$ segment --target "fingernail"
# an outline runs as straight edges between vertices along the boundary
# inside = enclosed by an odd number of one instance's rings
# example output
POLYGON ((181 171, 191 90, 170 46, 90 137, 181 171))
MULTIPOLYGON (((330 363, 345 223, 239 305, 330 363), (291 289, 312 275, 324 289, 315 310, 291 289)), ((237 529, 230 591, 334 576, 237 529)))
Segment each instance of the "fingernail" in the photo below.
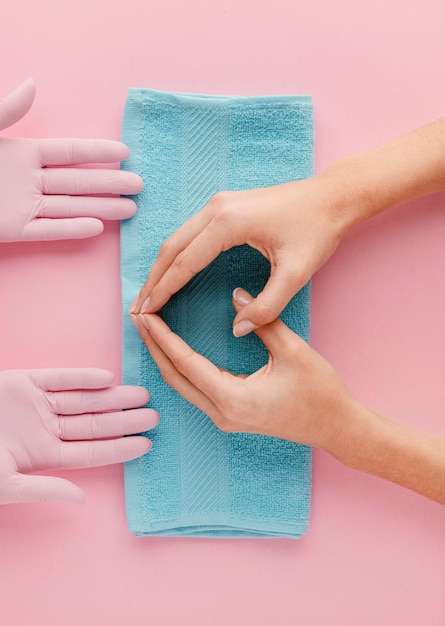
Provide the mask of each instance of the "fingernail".
POLYGON ((150 297, 147 297, 143 303, 141 307, 141 313, 147 313, 149 308, 150 301, 150 297))
POLYGON ((138 301, 138 297, 136 297, 131 304, 129 308, 129 313, 131 314, 135 312, 136 310, 136 305, 138 301))
POLYGON ((253 300, 253 298, 248 292, 241 288, 236 288, 233 292, 233 299, 239 304, 243 306, 247 305, 247 304, 253 300))
POLYGON ((138 318, 146 329, 148 331, 150 330, 149 327, 148 321, 145 315, 141 314, 138 317, 138 318))
POLYGON ((234 328, 233 331, 233 335, 236 337, 240 337, 245 335, 249 333, 257 327, 249 320, 243 320, 237 324, 234 328))

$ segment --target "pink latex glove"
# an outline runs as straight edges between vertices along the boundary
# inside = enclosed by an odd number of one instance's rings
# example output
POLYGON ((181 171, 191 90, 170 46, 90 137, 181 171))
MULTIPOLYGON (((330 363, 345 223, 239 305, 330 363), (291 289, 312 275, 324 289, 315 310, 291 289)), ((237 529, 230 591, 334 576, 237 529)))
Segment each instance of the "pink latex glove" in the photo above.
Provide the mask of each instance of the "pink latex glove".
POLYGON ((143 432, 157 426, 159 415, 153 409, 139 408, 147 403, 149 395, 145 388, 124 386, 111 387, 114 375, 107 370, 95 369, 40 369, 36 370, 15 370, 0 372, 0 504, 45 501, 84 502, 84 496, 81 489, 65 479, 55 477, 31 475, 49 470, 84 468, 123 462, 141 456, 151 448, 151 442, 144 436, 122 437, 130 434, 143 432))
MULTIPOLYGON (((143 187, 142 179, 136 174, 115 169, 73 168, 73 165, 97 163, 116 163, 126 158, 130 152, 125 145, 117 141, 92 139, 33 139, 0 137, 0 241, 6 242, 84 238, 100 234, 103 229, 102 219, 124 219, 132 216, 136 210, 135 203, 130 198, 112 197, 103 197, 103 194, 137 194, 143 187)), ((35 95, 35 83, 29 79, 0 102, 0 130, 7 128, 22 118, 32 105, 35 95)))

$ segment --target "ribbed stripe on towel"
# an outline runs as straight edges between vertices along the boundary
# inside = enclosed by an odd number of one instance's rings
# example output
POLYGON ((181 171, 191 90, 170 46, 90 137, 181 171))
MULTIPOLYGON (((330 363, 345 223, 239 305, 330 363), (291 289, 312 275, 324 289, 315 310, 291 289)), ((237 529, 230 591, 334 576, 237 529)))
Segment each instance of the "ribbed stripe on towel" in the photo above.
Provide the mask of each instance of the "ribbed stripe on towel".
MULTIPOLYGON (((159 92, 146 89, 133 89, 129 92, 124 115, 122 139, 130 148, 132 154, 122 167, 141 175, 145 184, 143 191, 135 198, 138 208, 137 215, 121 224, 121 268, 123 299, 123 383, 145 386, 151 393, 150 405, 161 413, 161 423, 150 435, 154 448, 144 457, 126 464, 125 475, 127 516, 130 530, 140 535, 212 536, 221 537, 299 537, 307 528, 310 509, 311 477, 311 448, 257 435, 223 433, 217 429, 206 415, 183 399, 163 382, 157 368, 128 317, 128 308, 143 284, 162 242, 183 223, 203 207, 217 191, 264 187, 311 176, 313 167, 313 128, 311 99, 307 96, 244 97, 191 95, 159 92)), ((267 362, 267 351, 254 335, 239 339, 232 337, 231 326, 234 315, 230 295, 235 287, 242 286, 255 295, 262 289, 269 275, 269 264, 259 253, 247 246, 240 246, 222 254, 167 303, 162 312, 167 323, 195 349, 220 366, 237 373, 251 373, 267 362)), ((308 284, 293 299, 281 316, 288 325, 307 340, 309 333, 310 288, 308 284)))

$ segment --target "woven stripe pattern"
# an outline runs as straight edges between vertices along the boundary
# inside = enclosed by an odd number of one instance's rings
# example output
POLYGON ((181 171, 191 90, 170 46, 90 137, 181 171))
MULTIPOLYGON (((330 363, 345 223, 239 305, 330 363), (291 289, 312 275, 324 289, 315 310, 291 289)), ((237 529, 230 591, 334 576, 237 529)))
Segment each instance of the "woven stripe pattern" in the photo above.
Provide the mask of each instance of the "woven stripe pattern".
MULTIPOLYGON (((234 537, 298 537, 305 532, 309 519, 311 484, 311 448, 280 440, 256 435, 225 433, 218 430, 207 416, 166 385, 128 317, 128 308, 145 280, 162 242, 183 223, 203 207, 217 191, 256 188, 309 177, 313 167, 313 126, 311 98, 303 96, 236 97, 165 93, 146 89, 134 89, 129 92, 124 115, 122 139, 130 148, 131 156, 121 167, 142 175, 145 189, 135 198, 138 208, 137 215, 121 225, 121 267, 123 310, 123 383, 144 385, 151 393, 150 405, 161 413, 161 423, 150 435, 154 448, 144 457, 126 464, 125 473, 127 516, 130 530, 140 535, 158 535, 234 537)), ((218 365, 237 373, 251 373, 267 362, 267 351, 255 335, 237 339, 230 332, 234 315, 230 295, 235 287, 242 286, 255 295, 263 288, 271 267, 259 253, 245 245, 224 252, 165 305, 162 315, 171 328, 195 349, 218 365)), ((310 285, 306 285, 295 297, 282 314, 282 319, 305 339, 309 339, 310 285)))

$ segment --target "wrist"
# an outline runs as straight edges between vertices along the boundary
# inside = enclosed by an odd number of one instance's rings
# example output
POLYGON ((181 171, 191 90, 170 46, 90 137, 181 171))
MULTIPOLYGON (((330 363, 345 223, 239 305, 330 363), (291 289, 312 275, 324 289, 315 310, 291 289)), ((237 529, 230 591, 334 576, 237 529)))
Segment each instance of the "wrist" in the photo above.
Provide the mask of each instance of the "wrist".
POLYGON ((324 188, 332 210, 341 222, 346 231, 355 225, 397 204, 445 189, 445 160, 444 156, 445 138, 445 118, 437 122, 377 147, 339 159, 316 177, 324 188))
POLYGON ((378 173, 374 169, 366 152, 342 158, 334 163, 316 177, 322 189, 330 217, 334 220, 343 237, 351 228, 388 208, 393 202, 385 188, 384 181, 379 179, 378 173))
POLYGON ((350 395, 345 403, 344 401, 340 415, 332 423, 336 425, 330 430, 330 437, 322 447, 339 461, 346 466, 357 469, 362 463, 361 458, 369 448, 370 442, 375 440, 378 429, 378 420, 382 418, 370 409, 360 403, 350 395))
POLYGON ((361 405, 348 438, 348 444, 336 458, 348 467, 380 477, 410 489, 439 502, 445 504, 445 438, 439 435, 425 432, 383 416, 361 405))

